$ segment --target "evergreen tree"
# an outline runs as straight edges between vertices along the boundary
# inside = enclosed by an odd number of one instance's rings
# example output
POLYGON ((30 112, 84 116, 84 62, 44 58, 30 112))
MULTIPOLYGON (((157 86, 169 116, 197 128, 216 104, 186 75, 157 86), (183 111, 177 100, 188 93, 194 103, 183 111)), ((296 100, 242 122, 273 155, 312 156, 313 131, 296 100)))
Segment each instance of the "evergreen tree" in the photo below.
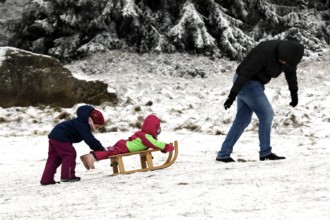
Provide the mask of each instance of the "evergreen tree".
POLYGON ((167 52, 184 51, 216 56, 226 56, 237 60, 241 59, 248 50, 257 43, 266 39, 292 39, 302 42, 309 51, 320 51, 323 44, 330 44, 330 30, 329 25, 330 13, 328 0, 77 0, 31 0, 25 7, 22 19, 15 30, 15 34, 11 39, 9 44, 21 48, 35 52, 52 55, 62 59, 75 58, 80 56, 110 49, 121 49, 143 53, 148 52, 167 52))

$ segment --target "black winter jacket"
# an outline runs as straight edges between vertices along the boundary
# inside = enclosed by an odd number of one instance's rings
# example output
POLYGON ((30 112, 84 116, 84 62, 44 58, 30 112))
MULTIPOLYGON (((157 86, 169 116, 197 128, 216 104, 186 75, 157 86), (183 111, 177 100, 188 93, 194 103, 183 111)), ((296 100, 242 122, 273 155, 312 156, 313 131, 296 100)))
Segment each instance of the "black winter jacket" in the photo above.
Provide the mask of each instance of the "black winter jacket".
POLYGON ((92 150, 97 151, 103 151, 105 150, 100 141, 95 138, 91 131, 91 128, 88 122, 88 117, 89 119, 90 113, 95 109, 91 106, 87 105, 82 105, 77 110, 77 116, 79 117, 70 120, 64 121, 56 125, 52 130, 48 136, 49 139, 54 139, 61 142, 77 143, 83 140, 92 150))
POLYGON ((284 71, 286 79, 288 83, 289 89, 291 93, 297 93, 298 89, 297 81, 296 70, 298 64, 301 60, 303 55, 304 47, 300 43, 292 41, 278 40, 270 40, 262 42, 250 51, 244 59, 237 68, 236 72, 238 76, 234 84, 231 89, 231 94, 237 95, 244 84, 249 80, 258 80, 263 84, 267 84, 272 78, 276 78, 284 71), (279 59, 283 60, 287 62, 287 64, 280 64, 279 59))

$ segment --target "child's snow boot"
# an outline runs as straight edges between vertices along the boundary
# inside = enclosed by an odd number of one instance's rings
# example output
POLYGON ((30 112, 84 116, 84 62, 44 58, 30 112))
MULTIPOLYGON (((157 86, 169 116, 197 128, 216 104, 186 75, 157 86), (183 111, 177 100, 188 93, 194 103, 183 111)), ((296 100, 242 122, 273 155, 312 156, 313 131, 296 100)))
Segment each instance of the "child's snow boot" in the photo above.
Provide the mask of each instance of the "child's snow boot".
POLYGON ((74 178, 65 179, 61 179, 62 182, 76 182, 81 180, 81 178, 79 177, 72 177, 74 178))
POLYGON ((48 182, 42 181, 40 181, 40 184, 44 186, 47 185, 59 184, 61 182, 55 182, 57 181, 53 180, 48 182))

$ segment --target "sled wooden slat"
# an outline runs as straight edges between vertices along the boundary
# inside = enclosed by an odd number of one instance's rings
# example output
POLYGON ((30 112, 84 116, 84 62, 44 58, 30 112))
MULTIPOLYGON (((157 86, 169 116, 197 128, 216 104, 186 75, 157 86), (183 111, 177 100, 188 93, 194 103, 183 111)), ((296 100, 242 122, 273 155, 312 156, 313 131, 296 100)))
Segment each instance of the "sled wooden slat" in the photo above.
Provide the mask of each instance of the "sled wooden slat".
POLYGON ((136 172, 152 171, 153 170, 162 169, 166 168, 170 166, 176 161, 178 154, 178 142, 174 141, 173 145, 174 147, 174 151, 168 153, 168 156, 165 162, 161 165, 154 165, 153 156, 152 158, 152 153, 159 151, 161 150, 157 149, 151 149, 135 152, 123 154, 114 155, 109 157, 110 161, 110 165, 111 165, 113 169, 113 173, 112 175, 124 174, 128 174, 136 172), (123 158, 127 156, 131 156, 133 155, 139 155, 140 157, 141 168, 140 169, 130 170, 125 171, 124 161, 123 163, 123 158))

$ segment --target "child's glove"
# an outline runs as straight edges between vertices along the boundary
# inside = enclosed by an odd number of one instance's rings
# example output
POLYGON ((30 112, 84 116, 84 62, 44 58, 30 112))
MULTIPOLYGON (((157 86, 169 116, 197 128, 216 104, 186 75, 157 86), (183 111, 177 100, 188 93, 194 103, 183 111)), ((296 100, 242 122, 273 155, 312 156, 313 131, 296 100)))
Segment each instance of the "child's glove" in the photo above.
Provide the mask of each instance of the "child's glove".
POLYGON ((166 144, 164 150, 160 152, 166 153, 168 152, 172 152, 174 149, 174 148, 172 144, 166 144))

